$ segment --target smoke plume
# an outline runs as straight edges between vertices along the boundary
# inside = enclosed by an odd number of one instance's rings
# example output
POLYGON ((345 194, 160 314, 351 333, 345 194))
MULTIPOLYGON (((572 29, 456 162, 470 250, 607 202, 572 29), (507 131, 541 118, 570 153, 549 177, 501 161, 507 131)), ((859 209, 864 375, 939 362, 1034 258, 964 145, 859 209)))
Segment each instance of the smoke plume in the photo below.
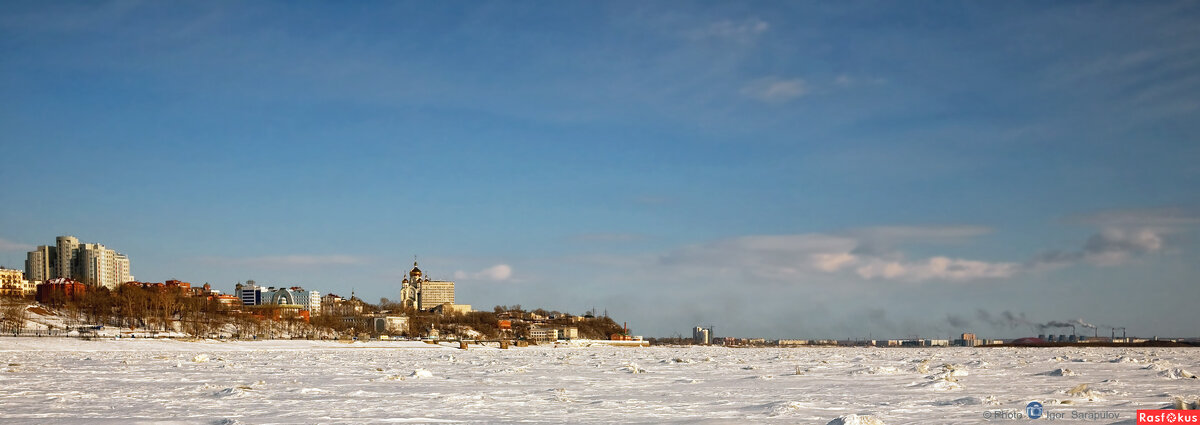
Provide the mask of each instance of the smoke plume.
POLYGON ((1095 325, 1091 324, 1084 321, 1080 318, 1078 318, 1071 322, 1071 323, 1084 328, 1096 329, 1098 327, 1095 325))

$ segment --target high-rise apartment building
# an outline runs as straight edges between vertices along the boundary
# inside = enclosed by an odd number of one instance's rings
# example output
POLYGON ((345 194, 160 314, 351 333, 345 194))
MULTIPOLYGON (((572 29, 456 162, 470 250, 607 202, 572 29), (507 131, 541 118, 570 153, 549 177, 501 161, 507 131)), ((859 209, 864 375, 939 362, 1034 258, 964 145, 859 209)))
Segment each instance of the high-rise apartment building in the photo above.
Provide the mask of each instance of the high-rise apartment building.
POLYGON ((58 260, 56 247, 43 245, 28 253, 25 265, 26 271, 26 279, 30 281, 41 282, 49 280, 57 277, 57 264, 58 260))
POLYGON ((26 267, 27 279, 33 281, 45 281, 55 278, 64 278, 73 279, 91 286, 101 286, 114 289, 121 284, 135 279, 130 273, 130 265, 128 257, 98 244, 81 244, 77 238, 70 236, 58 236, 56 240, 56 246, 41 246, 27 254, 26 267))
POLYGON ((57 275, 54 277, 61 277, 79 280, 82 275, 77 263, 79 243, 78 239, 72 236, 59 236, 56 240, 58 261, 57 259, 57 275))
POLYGON ((693 340, 694 344, 701 345, 708 345, 712 344, 712 336, 710 328, 696 327, 693 330, 693 340))
POLYGON ((113 289, 122 283, 130 281, 129 270, 129 262, 127 257, 99 244, 82 244, 77 255, 77 261, 82 277, 81 281, 92 286, 101 286, 113 289))

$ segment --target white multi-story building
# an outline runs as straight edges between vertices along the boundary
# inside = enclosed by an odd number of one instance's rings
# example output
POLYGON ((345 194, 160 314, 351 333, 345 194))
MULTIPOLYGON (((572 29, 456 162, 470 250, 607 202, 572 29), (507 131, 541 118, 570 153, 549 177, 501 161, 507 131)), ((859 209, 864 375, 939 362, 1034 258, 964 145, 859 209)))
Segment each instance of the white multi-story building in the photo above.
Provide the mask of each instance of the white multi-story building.
POLYGON ((123 283, 135 280, 130 273, 129 258, 100 244, 81 244, 77 238, 70 236, 58 236, 55 246, 40 246, 27 254, 26 267, 27 279, 35 282, 49 280, 55 278, 67 278, 76 280, 92 286, 98 286, 113 289, 123 283))
POLYGON ((578 327, 557 327, 558 333, 558 338, 563 339, 570 340, 579 338, 578 327))
POLYGON ((238 283, 235 287, 235 295, 240 299, 242 304, 250 306, 263 304, 263 295, 266 289, 256 285, 253 280, 249 280, 245 285, 238 283))
POLYGON ((269 287, 265 288, 257 285, 251 280, 245 285, 238 283, 235 288, 236 296, 241 299, 243 305, 289 305, 300 306, 301 309, 308 310, 310 315, 317 315, 321 313, 321 305, 322 297, 318 291, 309 291, 299 287, 282 288, 269 287))
POLYGON ((551 342, 556 341, 559 337, 559 330, 554 328, 544 328, 535 326, 529 329, 529 339, 539 342, 551 342))
POLYGON ((321 294, 317 291, 308 291, 298 287, 293 287, 285 291, 289 293, 294 304, 300 305, 310 312, 310 315, 319 315, 321 311, 321 294))

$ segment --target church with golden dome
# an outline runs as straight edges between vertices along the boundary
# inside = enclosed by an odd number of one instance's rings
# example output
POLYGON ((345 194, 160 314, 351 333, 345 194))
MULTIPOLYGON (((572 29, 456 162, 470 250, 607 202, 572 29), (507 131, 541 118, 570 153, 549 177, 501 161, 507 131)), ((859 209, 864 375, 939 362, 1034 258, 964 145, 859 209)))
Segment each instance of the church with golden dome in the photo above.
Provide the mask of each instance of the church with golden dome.
POLYGON ((400 294, 400 302, 405 307, 412 307, 422 310, 431 310, 444 304, 455 305, 455 281, 443 281, 430 279, 418 266, 415 260, 413 266, 407 277, 403 279, 400 294))

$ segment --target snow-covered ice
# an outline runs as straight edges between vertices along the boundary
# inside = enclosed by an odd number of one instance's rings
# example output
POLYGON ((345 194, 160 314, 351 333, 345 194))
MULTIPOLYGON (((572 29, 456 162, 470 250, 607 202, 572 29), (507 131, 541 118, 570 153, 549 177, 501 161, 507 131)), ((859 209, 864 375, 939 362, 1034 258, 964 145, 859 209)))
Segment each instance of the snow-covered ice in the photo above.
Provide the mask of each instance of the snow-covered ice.
POLYGON ((1135 410, 1195 406, 1200 384, 1189 371, 1200 370, 1200 350, 1169 348, 992 348, 892 349, 858 348, 740 349, 713 347, 532 347, 507 349, 472 345, 469 350, 457 350, 457 344, 434 345, 410 341, 347 343, 327 341, 189 342, 165 340, 83 340, 64 338, 0 338, 0 423, 290 423, 499 422, 588 423, 861 423, 912 424, 985 422, 984 411, 1022 411, 1029 401, 1041 401, 1047 410, 1114 411, 1123 415, 1109 424, 1131 418, 1135 410))

